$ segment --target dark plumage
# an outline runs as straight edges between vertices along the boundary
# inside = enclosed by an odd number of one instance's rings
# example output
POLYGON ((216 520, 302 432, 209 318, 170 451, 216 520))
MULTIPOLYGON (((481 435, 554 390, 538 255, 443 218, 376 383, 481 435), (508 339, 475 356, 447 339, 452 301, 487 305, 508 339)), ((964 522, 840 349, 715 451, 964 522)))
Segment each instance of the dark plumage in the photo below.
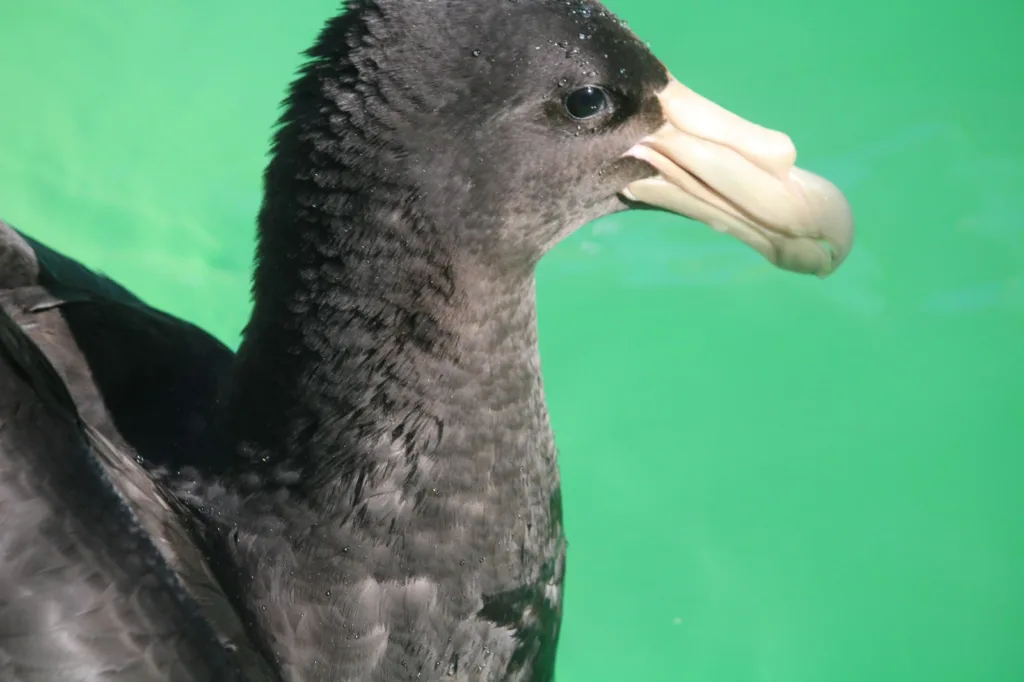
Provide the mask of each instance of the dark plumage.
POLYGON ((0 433, 0 589, 0 679, 65 682, 89 679, 131 682, 166 680, 240 680, 239 665, 218 640, 213 624, 183 583, 194 573, 167 560, 153 541, 169 543, 171 550, 185 534, 169 505, 153 491, 154 485, 126 455, 94 429, 82 423, 63 382, 43 355, 7 314, 0 314, 0 413, 3 417, 0 433), (132 511, 139 502, 146 519, 132 511))
POLYGON ((28 336, 42 348, 65 381, 83 417, 109 439, 120 437, 144 455, 151 467, 174 469, 195 462, 197 442, 211 413, 220 384, 232 362, 233 353, 219 341, 194 325, 149 307, 117 283, 92 271, 0 221, 0 301, 9 315, 23 327, 28 336))
POLYGON ((194 326, 151 309, 114 282, 0 223, 0 439, 0 680, 20 682, 250 680, 278 679, 244 636, 242 624, 189 534, 190 514, 162 484, 169 471, 198 461, 212 469, 217 459, 201 459, 195 443, 232 355, 226 347, 194 326))
POLYGON ((583 223, 642 201, 724 226, 786 268, 828 273, 850 248, 841 199, 818 187, 793 192, 788 147, 767 133, 749 148, 705 123, 685 116, 706 106, 676 82, 631 31, 597 3, 556 0, 354 0, 346 13, 328 23, 291 91, 266 174, 253 289, 254 308, 237 357, 197 328, 146 307, 125 290, 0 224, 3 378, 18 387, 0 406, 0 466, 6 466, 0 505, 35 505, 51 517, 76 521, 37 527, 38 548, 16 535, 4 536, 0 580, 0 671, 23 681, 56 680, 66 664, 128 665, 143 655, 153 657, 148 680, 227 679, 367 682, 414 680, 549 681, 554 673, 566 563, 558 469, 540 378, 533 271, 546 250, 583 223), (59 647, 58 636, 6 617, 29 563, 53 575, 22 607, 65 606, 65 593, 109 620, 67 615, 68 628, 137 642, 133 649, 86 640, 30 666, 17 662, 21 644, 42 651, 59 647), (687 182, 718 170, 739 181, 745 172, 777 194, 687 182), (705 152, 682 172, 688 144, 703 130, 705 152), (146 598, 125 613, 116 607, 135 584, 146 598), (679 203, 712 192, 714 209, 679 203), (86 548, 51 559, 49 546, 86 548), (109 594, 90 589, 102 578, 115 583, 109 594), (817 226, 838 219, 838 233, 817 226))

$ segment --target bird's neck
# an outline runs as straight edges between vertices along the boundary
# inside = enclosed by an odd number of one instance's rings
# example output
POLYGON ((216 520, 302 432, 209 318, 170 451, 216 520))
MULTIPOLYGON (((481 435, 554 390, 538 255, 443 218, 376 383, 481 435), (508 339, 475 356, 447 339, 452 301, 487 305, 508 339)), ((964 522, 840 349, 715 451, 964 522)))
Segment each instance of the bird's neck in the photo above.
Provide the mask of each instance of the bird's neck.
POLYGON ((287 279, 296 285, 275 295, 256 278, 258 302, 238 355, 228 410, 231 438, 246 467, 234 481, 240 494, 208 497, 206 511, 219 520, 214 549, 223 557, 218 574, 254 621, 253 638, 296 679, 334 679, 381 654, 383 669, 405 670, 405 665, 448 665, 454 630, 423 625, 443 616, 448 624, 472 622, 483 645, 457 649, 459 657, 475 666, 489 665, 489 646, 510 653, 517 645, 508 633, 517 633, 549 666, 557 637, 565 545, 555 450, 541 385, 533 277, 495 277, 418 248, 413 234, 404 239, 377 239, 311 258, 287 279), (373 656, 361 653, 383 631, 415 639, 415 657, 399 644, 382 645, 373 656), (284 650, 277 634, 297 627, 284 650), (445 606, 440 617, 432 599, 445 606), (304 659, 296 651, 316 652, 304 659))
MULTIPOLYGON (((560 613, 564 550, 558 470, 540 374, 533 269, 528 256, 504 268, 484 261, 489 231, 433 221, 415 212, 424 196, 395 170, 403 168, 402 150, 385 148, 385 136, 363 133, 375 125, 372 111, 360 109, 355 98, 336 97, 329 104, 343 112, 330 118, 289 114, 268 169, 254 284, 255 305, 221 403, 222 428, 214 429, 231 464, 189 497, 212 532, 206 542, 218 577, 251 619, 254 639, 298 679, 371 678, 351 667, 383 655, 382 670, 404 668, 410 651, 437 664, 451 652, 454 629, 427 627, 441 603, 449 623, 475 623, 455 658, 468 665, 493 665, 489 651, 539 647, 534 655, 552 658, 560 613), (378 646, 380 633, 394 632, 397 643, 378 646), (355 650, 373 644, 373 657, 355 650)), ((325 107, 321 72, 313 67, 292 89, 294 106, 325 107)), ((458 205, 457 198, 429 196, 434 205, 458 205)))
MULTIPOLYGON (((452 517, 476 511, 485 519, 488 509, 548 509, 558 484, 555 450, 544 399, 539 360, 533 272, 513 275, 475 266, 453 257, 426 227, 407 224, 399 213, 367 200, 352 200, 348 216, 335 205, 297 252, 271 254, 264 243, 255 283, 257 302, 237 357, 227 409, 231 446, 262 485, 269 479, 289 487, 291 501, 299 494, 321 520, 326 509, 345 515, 356 509, 383 522, 400 517, 410 531, 427 507, 458 523, 472 520, 452 517), (342 234, 347 243, 334 242, 342 234)), ((309 220, 265 207, 263 221, 285 217, 295 224, 273 226, 274 233, 310 230, 309 220)))

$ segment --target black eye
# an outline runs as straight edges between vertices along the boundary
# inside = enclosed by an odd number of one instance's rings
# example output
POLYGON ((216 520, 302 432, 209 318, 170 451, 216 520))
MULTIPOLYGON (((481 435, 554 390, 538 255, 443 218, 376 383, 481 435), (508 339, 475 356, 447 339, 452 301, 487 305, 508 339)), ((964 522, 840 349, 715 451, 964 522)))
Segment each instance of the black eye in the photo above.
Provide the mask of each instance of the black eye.
POLYGON ((602 88, 595 86, 587 86, 571 92, 565 99, 565 108, 569 115, 578 120, 591 118, 604 112, 609 106, 608 94, 602 88))

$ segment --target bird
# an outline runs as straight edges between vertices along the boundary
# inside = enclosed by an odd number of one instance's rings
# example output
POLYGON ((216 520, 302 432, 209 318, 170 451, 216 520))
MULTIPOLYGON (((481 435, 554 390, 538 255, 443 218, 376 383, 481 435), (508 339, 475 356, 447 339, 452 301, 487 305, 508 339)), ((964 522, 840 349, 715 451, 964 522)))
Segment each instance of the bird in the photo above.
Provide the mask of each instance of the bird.
POLYGON ((567 556, 556 448, 545 401, 538 346, 534 268, 555 244, 589 221, 624 210, 662 210, 697 220, 743 241, 781 269, 825 277, 837 270, 852 248, 855 229, 851 207, 834 184, 796 166, 791 138, 747 121, 685 87, 624 22, 592 0, 352 0, 323 27, 291 87, 277 126, 258 219, 251 313, 236 354, 194 326, 150 308, 124 288, 7 225, 0 225, 0 374, 15 387, 0 403, 0 513, 47 519, 0 536, 0 678, 31 682, 74 680, 78 669, 97 671, 87 679, 192 680, 549 682, 554 678, 567 556), (45 628, 22 617, 31 608, 52 614, 45 628))

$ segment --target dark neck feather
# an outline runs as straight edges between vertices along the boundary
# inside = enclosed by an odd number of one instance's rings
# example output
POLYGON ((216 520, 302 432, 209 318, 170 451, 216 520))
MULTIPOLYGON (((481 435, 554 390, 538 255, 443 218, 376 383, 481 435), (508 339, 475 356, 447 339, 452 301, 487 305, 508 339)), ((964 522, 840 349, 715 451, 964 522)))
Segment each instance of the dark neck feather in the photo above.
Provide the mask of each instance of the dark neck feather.
MULTIPOLYGON (((236 457, 233 473, 191 496, 215 529, 208 547, 223 584, 249 619, 251 636, 294 679, 410 680, 448 670, 461 670, 461 679, 512 679, 528 670, 533 680, 550 679, 558 630, 564 550, 557 464, 541 382, 532 266, 499 267, 481 262, 481 246, 454 240, 474 226, 428 216, 412 173, 401 174, 403 154, 383 131, 402 108, 393 96, 383 108, 370 78, 339 53, 311 64, 295 86, 267 175, 254 282, 255 306, 231 375, 222 431, 236 457)), ((359 44, 359 26, 342 19, 329 26, 321 45, 359 44)))

